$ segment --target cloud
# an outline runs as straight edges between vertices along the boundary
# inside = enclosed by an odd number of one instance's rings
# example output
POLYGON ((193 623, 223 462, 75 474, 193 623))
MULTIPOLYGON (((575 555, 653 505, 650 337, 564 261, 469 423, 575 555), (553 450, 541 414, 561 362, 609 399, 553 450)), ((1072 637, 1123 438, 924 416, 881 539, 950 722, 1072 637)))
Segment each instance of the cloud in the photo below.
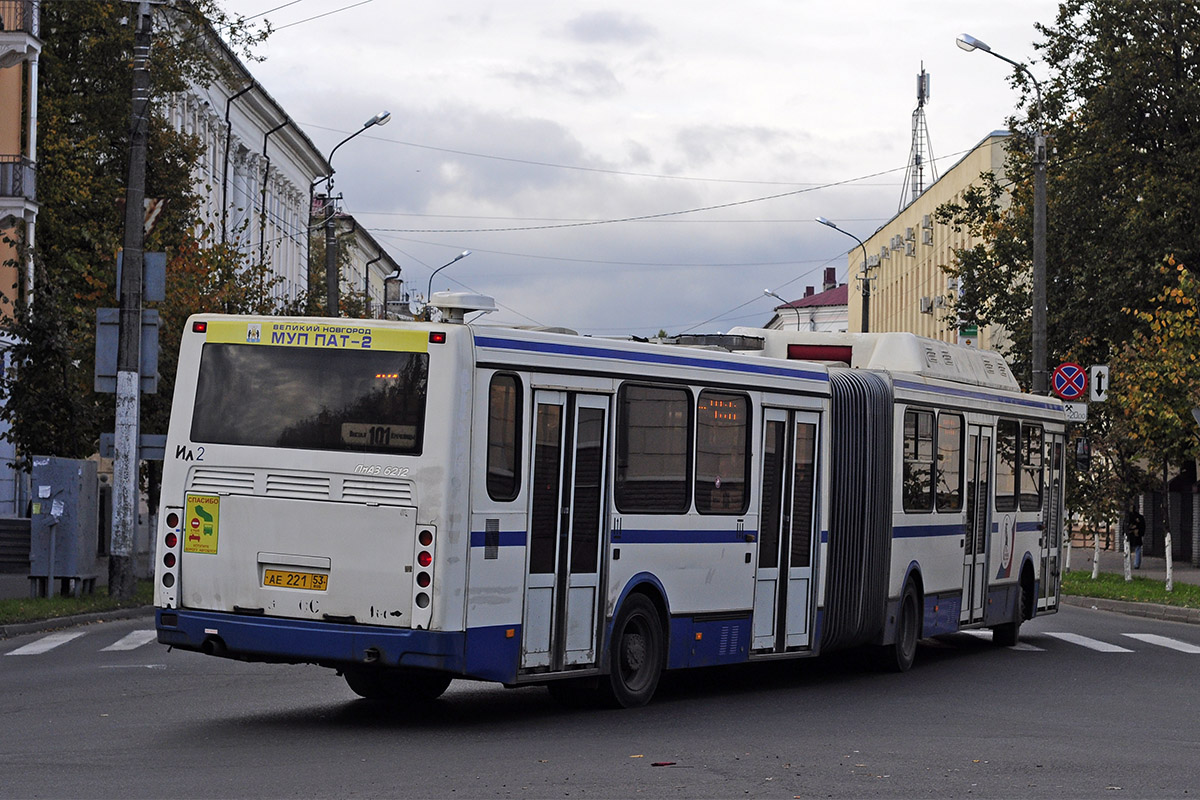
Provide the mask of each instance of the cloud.
POLYGON ((637 18, 611 11, 599 11, 582 14, 566 22, 564 30, 568 37, 580 43, 592 45, 597 44, 640 44, 654 39, 658 33, 654 27, 637 18))
POLYGON ((620 94, 623 88, 616 75, 603 62, 596 60, 551 63, 538 65, 534 68, 502 73, 513 85, 520 88, 563 93, 582 98, 607 98, 620 94))

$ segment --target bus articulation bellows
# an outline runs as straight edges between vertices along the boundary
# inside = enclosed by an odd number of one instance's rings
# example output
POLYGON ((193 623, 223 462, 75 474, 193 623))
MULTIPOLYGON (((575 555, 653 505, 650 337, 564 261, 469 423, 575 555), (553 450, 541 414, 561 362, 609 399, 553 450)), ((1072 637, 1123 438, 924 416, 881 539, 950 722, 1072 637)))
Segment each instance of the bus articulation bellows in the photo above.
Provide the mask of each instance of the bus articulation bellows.
POLYGON ((832 334, 736 329, 724 335, 649 342, 608 340, 546 331, 462 324, 463 297, 436 295, 448 321, 427 322, 203 315, 190 319, 183 336, 163 474, 155 582, 158 640, 176 648, 249 661, 316 664, 338 670, 361 696, 401 701, 433 699, 455 678, 546 685, 564 700, 594 693, 625 708, 649 702, 663 670, 813 656, 849 647, 873 647, 887 666, 900 672, 912 666, 919 638, 988 627, 999 644, 1015 644, 1023 621, 1058 609, 1066 424, 1059 400, 1023 394, 999 355, 904 334, 832 334))

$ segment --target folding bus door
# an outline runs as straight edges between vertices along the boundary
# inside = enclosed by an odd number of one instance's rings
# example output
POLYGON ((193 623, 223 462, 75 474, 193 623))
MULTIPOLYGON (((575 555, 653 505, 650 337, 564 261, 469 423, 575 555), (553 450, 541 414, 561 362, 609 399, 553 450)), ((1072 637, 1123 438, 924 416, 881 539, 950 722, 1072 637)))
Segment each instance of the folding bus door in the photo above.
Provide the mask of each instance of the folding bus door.
POLYGON ((1049 490, 1043 517, 1040 590, 1037 605, 1039 610, 1057 607, 1058 601, 1061 551, 1064 520, 1063 513, 1065 438, 1062 434, 1050 434, 1048 438, 1050 458, 1049 469, 1049 490))
POLYGON ((596 663, 600 606, 600 557, 605 506, 608 453, 609 401, 606 396, 537 390, 534 400, 534 429, 530 513, 522 655, 522 669, 557 670, 596 663))
POLYGON ((764 412, 761 476, 762 482, 752 648, 757 653, 780 652, 811 646, 811 602, 814 585, 813 576, 814 542, 817 525, 815 500, 817 439, 819 416, 813 413, 767 408, 764 412))
POLYGON ((972 623, 983 620, 987 576, 986 563, 991 523, 991 482, 990 473, 993 435, 991 429, 969 424, 966 458, 966 521, 963 538, 964 552, 963 595, 960 613, 960 623, 972 623))

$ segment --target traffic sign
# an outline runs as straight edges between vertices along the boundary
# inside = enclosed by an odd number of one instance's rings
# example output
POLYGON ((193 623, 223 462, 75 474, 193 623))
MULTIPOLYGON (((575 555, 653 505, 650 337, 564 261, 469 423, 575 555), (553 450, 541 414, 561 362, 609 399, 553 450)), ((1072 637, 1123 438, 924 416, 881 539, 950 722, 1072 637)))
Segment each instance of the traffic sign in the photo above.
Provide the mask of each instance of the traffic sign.
POLYGON ((1053 373, 1051 383, 1053 392, 1062 399, 1071 401, 1078 400, 1083 396, 1087 388, 1087 375, 1079 365, 1071 362, 1065 362, 1057 367, 1053 373))
POLYGON ((1105 402, 1109 386, 1109 367, 1106 365, 1094 365, 1090 367, 1090 400, 1094 402, 1105 402))

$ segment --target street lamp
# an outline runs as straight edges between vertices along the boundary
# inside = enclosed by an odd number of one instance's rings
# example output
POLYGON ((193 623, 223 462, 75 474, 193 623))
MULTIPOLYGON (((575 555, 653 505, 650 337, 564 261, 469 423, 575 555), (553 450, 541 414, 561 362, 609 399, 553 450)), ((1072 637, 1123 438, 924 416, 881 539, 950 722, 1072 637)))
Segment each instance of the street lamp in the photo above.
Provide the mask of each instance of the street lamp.
POLYGON ((863 241, 856 236, 841 228, 826 218, 817 216, 816 221, 841 233, 855 240, 862 250, 864 258, 860 280, 862 284, 862 332, 869 332, 869 319, 870 279, 867 274, 867 253, 863 241))
POLYGON ((801 325, 801 316, 798 308, 784 300, 784 299, 769 289, 764 289, 763 294, 774 298, 780 301, 783 306, 787 306, 791 308, 795 311, 797 318, 797 329, 799 332, 801 325))
POLYGON ((340 280, 337 263, 337 245, 335 231, 335 215, 332 194, 334 170, 332 164, 333 155, 341 146, 373 126, 386 124, 391 119, 391 112, 386 110, 377 114, 365 122, 362 127, 339 142, 330 152, 327 161, 331 170, 325 180, 326 186, 325 253, 327 288, 327 315, 334 317, 339 316, 338 299, 338 292, 340 280))
POLYGON ((432 307, 431 303, 432 287, 433 279, 437 273, 471 254, 471 250, 465 250, 450 261, 433 271, 430 276, 426 296, 426 307, 424 311, 425 320, 429 320, 432 307))
POLYGON ((1032 390, 1034 394, 1048 394, 1047 349, 1046 243, 1047 207, 1046 172, 1046 141, 1040 84, 1026 66, 994 51, 985 43, 965 33, 956 38, 957 46, 967 52, 981 50, 1013 66, 1027 76, 1035 86, 1037 109, 1037 129, 1034 135, 1034 153, 1033 157, 1034 189, 1031 358, 1032 378, 1032 390))

